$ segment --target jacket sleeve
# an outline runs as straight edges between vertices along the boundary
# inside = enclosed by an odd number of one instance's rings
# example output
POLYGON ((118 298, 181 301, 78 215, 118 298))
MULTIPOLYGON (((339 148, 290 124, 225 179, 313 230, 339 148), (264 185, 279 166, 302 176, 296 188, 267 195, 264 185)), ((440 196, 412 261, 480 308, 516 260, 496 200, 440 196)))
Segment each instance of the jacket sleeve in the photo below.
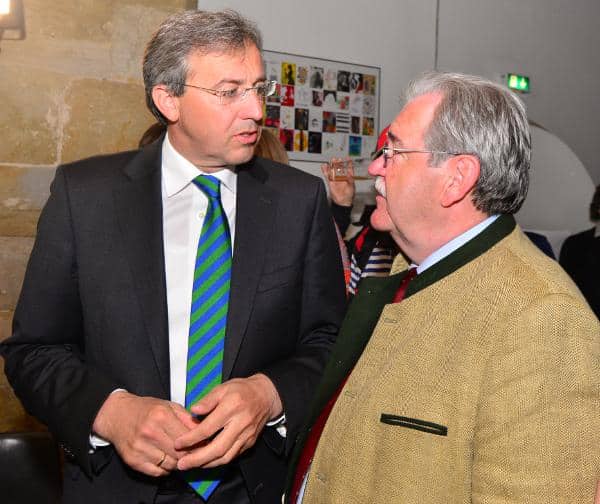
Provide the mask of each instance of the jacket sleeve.
POLYGON ((600 474, 600 325, 584 303, 566 295, 550 294, 524 308, 507 327, 500 347, 489 359, 483 379, 474 445, 472 489, 472 502, 493 504, 529 502, 560 503, 593 503, 596 483, 600 474))
POLYGON ((331 210, 334 220, 338 227, 342 236, 345 234, 350 224, 352 207, 339 205, 331 201, 331 210))
POLYGON ((51 187, 51 195, 39 219, 37 235, 27 268, 21 293, 14 316, 12 336, 2 343, 0 350, 5 359, 5 373, 26 410, 47 425, 65 449, 67 456, 76 458, 79 464, 89 473, 91 465, 88 440, 94 418, 105 399, 118 385, 83 360, 84 338, 84 324, 78 286, 78 271, 67 184, 64 171, 59 167, 51 187))
POLYGON ((318 183, 313 203, 312 218, 306 240, 306 249, 303 257, 298 338, 294 354, 287 358, 277 361, 263 371, 272 380, 280 395, 286 417, 287 434, 285 444, 285 452, 290 453, 295 438, 305 417, 340 327, 345 311, 345 287, 338 243, 333 222, 322 183, 318 183))

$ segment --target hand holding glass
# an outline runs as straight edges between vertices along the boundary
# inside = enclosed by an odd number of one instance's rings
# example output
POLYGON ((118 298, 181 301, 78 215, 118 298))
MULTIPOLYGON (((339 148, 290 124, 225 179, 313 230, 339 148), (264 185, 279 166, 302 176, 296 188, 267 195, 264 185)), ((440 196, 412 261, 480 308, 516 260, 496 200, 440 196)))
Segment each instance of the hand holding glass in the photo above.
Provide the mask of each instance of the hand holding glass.
POLYGON ((349 179, 349 175, 352 171, 352 160, 348 159, 344 160, 342 159, 334 158, 329 162, 328 177, 332 181, 344 181, 349 179))

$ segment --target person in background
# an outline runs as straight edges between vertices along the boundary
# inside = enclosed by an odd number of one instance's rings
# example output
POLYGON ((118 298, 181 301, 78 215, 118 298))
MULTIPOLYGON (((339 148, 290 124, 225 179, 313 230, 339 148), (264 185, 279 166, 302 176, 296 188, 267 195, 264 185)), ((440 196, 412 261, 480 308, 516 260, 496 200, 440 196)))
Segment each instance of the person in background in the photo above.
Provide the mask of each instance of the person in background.
POLYGON ((289 159, 287 153, 278 137, 273 134, 268 128, 262 128, 260 137, 256 145, 255 151, 255 155, 267 159, 284 164, 289 165, 289 159))
POLYGON ((559 258, 560 264, 575 282, 590 305, 597 317, 600 317, 600 184, 595 190, 589 209, 590 220, 594 223, 594 227, 568 237, 562 245, 559 258))
POLYGON ((376 208, 370 217, 373 228, 389 233, 404 254, 397 255, 389 277, 363 279, 348 312, 294 453, 284 501, 295 504, 362 503, 592 503, 600 473, 600 323, 572 282, 556 262, 544 255, 523 233, 512 216, 520 209, 528 190, 531 149, 529 128, 523 102, 505 87, 479 77, 448 73, 429 73, 410 84, 404 106, 391 125, 384 145, 368 170, 376 178, 376 208))
POLYGON ((335 231, 321 179, 253 155, 259 137, 265 98, 274 91, 276 83, 265 78, 258 27, 233 10, 219 12, 182 11, 166 19, 147 45, 143 68, 147 105, 160 123, 166 126, 166 134, 143 149, 87 159, 58 167, 42 217, 14 317, 13 334, 0 345, 10 383, 28 411, 46 424, 62 445, 66 454, 63 503, 153 503, 270 504, 280 499, 288 457, 333 344, 345 309, 344 285, 335 231))
POLYGON ((146 129, 142 135, 140 139, 138 144, 138 148, 142 148, 152 143, 160 138, 165 133, 167 129, 165 125, 159 122, 155 122, 146 129))
MULTIPOLYGON (((354 224, 362 226, 361 230, 353 237, 345 242, 350 262, 350 276, 346 279, 347 293, 350 298, 356 295, 361 279, 369 277, 380 277, 388 275, 394 258, 398 252, 398 248, 387 232, 381 232, 373 228, 369 223, 370 216, 375 207, 367 204, 359 221, 354 224)), ((345 235, 350 223, 355 191, 354 173, 352 164, 350 161, 347 177, 340 180, 333 179, 329 176, 330 164, 323 164, 321 168, 328 185, 332 213, 341 234, 345 235)), ((384 144, 387 138, 388 126, 382 130, 378 138, 376 150, 380 149, 384 144)))
POLYGON ((556 260, 552 247, 548 239, 545 235, 536 232, 530 231, 524 231, 525 235, 543 252, 549 257, 556 260))

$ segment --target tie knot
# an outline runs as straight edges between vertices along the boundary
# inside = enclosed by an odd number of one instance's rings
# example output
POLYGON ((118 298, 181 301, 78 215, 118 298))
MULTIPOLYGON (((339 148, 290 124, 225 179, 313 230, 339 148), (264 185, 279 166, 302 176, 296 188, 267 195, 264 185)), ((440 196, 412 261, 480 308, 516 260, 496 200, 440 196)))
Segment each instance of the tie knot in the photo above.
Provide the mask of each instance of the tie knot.
POLYGON ((410 282, 417 274, 417 268, 413 266, 409 268, 404 280, 406 282, 410 282))
POLYGON ((198 175, 192 182, 210 199, 219 199, 220 193, 220 181, 216 177, 208 175, 198 175))
POLYGON ((406 294, 407 289, 409 284, 413 278, 417 275, 417 268, 412 266, 407 272, 401 281, 393 299, 393 303, 397 303, 403 300, 406 294))

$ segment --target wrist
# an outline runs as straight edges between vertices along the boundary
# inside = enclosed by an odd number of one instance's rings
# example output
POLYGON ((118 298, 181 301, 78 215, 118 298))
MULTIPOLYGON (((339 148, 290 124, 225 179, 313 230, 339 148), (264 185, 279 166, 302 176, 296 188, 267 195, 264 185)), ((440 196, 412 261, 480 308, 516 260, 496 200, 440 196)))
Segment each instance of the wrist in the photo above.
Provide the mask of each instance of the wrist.
POLYGON ((272 381, 265 375, 261 373, 259 373, 249 378, 256 380, 267 394, 268 408, 268 419, 272 420, 282 416, 283 412, 283 408, 281 400, 276 388, 272 381))
POLYGON ((346 202, 340 200, 338 201, 337 201, 333 199, 331 201, 333 206, 335 206, 346 209, 351 209, 352 207, 352 201, 350 201, 347 205, 346 202))
POLYGON ((353 196, 349 198, 333 198, 332 196, 332 202, 338 206, 342 207, 351 208, 353 203, 353 196))
POLYGON ((111 392, 102 405, 96 416, 92 425, 92 433, 106 440, 109 440, 111 436, 111 429, 115 422, 111 419, 119 417, 114 415, 117 414, 121 407, 122 402, 126 397, 130 395, 125 389, 116 389, 115 391, 111 392))

